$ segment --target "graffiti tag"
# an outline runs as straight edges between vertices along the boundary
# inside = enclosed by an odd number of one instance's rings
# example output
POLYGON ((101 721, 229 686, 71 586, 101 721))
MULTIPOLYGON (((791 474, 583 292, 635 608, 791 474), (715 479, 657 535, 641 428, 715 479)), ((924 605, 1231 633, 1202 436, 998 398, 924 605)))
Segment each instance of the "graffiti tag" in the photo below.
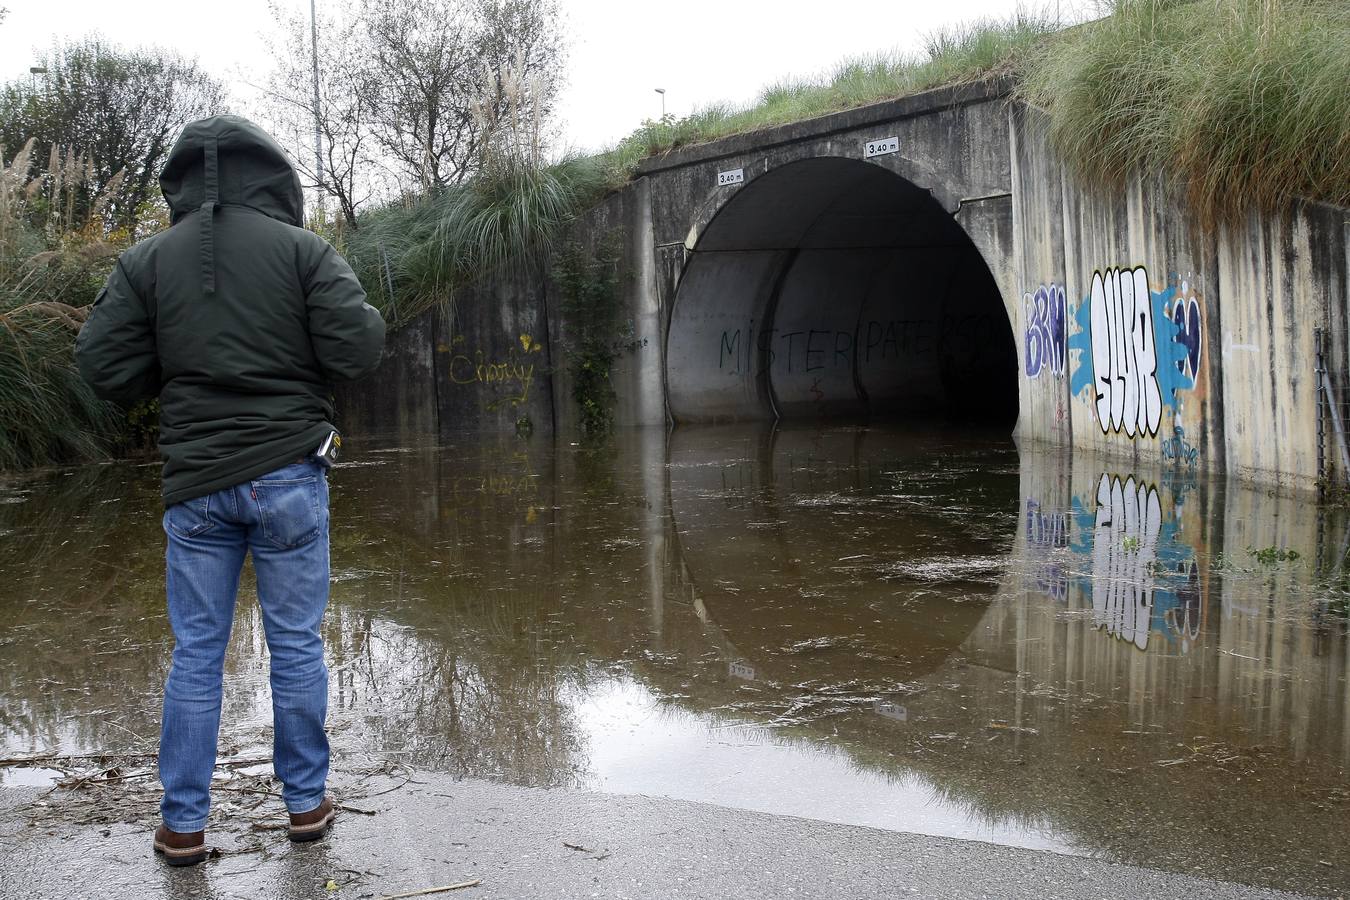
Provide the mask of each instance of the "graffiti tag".
MULTIPOLYGON (((450 379, 454 384, 463 385, 473 384, 504 385, 510 390, 519 392, 503 399, 514 407, 526 403, 535 372, 534 362, 525 362, 512 347, 505 359, 490 360, 481 349, 476 351, 472 357, 461 353, 453 356, 450 361, 450 379)), ((543 346, 527 335, 520 335, 520 341, 525 353, 535 353, 541 351, 543 346)))
POLYGON ((1037 378, 1047 369, 1054 378, 1061 378, 1065 375, 1067 312, 1066 296, 1063 286, 1052 284, 1039 286, 1034 293, 1023 293, 1023 303, 1026 322, 1025 343, 1025 371, 1028 377, 1037 378))
POLYGON ((1102 431, 1124 431, 1128 436, 1157 434, 1161 419, 1162 399, 1157 377, 1158 365, 1151 298, 1145 268, 1137 267, 1131 270, 1115 269, 1094 273, 1090 294, 1092 355, 1096 408, 1102 431))
POLYGON ((1177 330, 1175 341, 1185 348, 1185 356, 1177 362, 1178 370, 1192 379, 1198 377, 1200 360, 1202 335, 1200 307, 1197 299, 1187 282, 1182 281, 1179 293, 1172 306, 1171 318, 1177 330))
POLYGON ((1201 359, 1202 318, 1199 301, 1187 283, 1156 292, 1150 290, 1146 268, 1141 266, 1094 272, 1089 296, 1080 304, 1074 317, 1079 330, 1067 340, 1068 351, 1079 351, 1069 392, 1075 396, 1087 390, 1103 434, 1120 432, 1131 438, 1159 436, 1164 408, 1179 412, 1182 401, 1179 392, 1194 389, 1201 359))
POLYGON ((1186 441, 1184 428, 1178 424, 1174 429, 1173 437, 1162 442, 1161 451, 1163 460, 1167 462, 1184 463, 1191 466, 1196 464, 1198 457, 1198 449, 1186 441))

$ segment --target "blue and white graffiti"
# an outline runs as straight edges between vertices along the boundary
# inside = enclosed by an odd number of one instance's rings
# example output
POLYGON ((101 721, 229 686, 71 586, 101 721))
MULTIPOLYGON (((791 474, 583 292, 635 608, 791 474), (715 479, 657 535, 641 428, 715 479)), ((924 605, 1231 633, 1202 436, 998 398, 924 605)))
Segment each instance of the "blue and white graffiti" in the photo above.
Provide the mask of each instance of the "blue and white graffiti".
POLYGON ((1023 306, 1026 325, 1025 338, 1025 371, 1028 377, 1037 378, 1046 370, 1056 379, 1064 377, 1067 358, 1067 309, 1065 289, 1061 286, 1053 284, 1039 286, 1035 292, 1023 293, 1023 306))
POLYGON ((1102 433, 1123 433, 1130 438, 1158 436, 1166 409, 1175 415, 1181 404, 1178 392, 1193 389, 1200 364, 1201 319, 1200 306, 1186 284, 1169 286, 1163 291, 1151 291, 1146 269, 1141 266, 1128 269, 1115 268, 1094 272, 1089 296, 1077 307, 1075 319, 1078 329, 1067 341, 1068 350, 1079 350, 1069 389, 1074 396, 1089 391, 1102 433))

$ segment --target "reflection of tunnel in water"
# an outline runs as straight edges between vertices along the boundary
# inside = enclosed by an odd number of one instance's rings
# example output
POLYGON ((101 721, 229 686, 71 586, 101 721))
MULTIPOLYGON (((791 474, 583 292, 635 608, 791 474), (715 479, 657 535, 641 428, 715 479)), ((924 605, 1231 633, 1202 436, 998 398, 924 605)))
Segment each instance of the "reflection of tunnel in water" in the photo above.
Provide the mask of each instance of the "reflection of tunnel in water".
POLYGON ((1015 528, 1016 480, 1014 472, 934 471, 928 461, 964 450, 935 431, 910 434, 848 429, 779 429, 677 429, 670 437, 670 508, 676 552, 697 613, 730 662, 733 678, 793 685, 816 682, 852 685, 864 693, 910 682, 937 670, 981 620, 998 585, 1006 550, 1015 528), (990 508, 956 517, 910 492, 921 490, 952 491, 947 475, 977 489, 990 508), (890 492, 903 492, 915 502, 876 501, 890 492))
POLYGON ((1011 425, 1017 415, 1016 352, 1009 321, 997 285, 971 239, 930 193, 881 167, 844 158, 815 158, 780 167, 748 183, 706 226, 686 267, 673 306, 667 349, 669 405, 677 422, 802 417, 931 416, 1011 425))

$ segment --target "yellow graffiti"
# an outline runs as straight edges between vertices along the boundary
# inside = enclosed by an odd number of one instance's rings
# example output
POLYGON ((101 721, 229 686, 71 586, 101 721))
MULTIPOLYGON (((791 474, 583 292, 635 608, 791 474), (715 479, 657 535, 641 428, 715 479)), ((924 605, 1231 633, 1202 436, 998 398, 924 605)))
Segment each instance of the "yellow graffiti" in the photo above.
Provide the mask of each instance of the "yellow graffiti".
POLYGON ((464 354, 457 354, 450 360, 450 378, 453 383, 463 385, 479 383, 491 385, 500 384, 519 389, 519 394, 507 398, 513 407, 526 403, 535 372, 535 364, 520 361, 513 347, 504 361, 490 360, 481 349, 475 351, 472 358, 464 354))

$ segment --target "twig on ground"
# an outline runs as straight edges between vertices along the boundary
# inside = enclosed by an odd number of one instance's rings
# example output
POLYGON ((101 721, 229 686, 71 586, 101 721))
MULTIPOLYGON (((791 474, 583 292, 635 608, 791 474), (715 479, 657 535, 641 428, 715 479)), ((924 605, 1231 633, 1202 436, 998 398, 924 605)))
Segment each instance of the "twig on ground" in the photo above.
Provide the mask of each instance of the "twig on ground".
POLYGON ((36 766, 47 764, 91 760, 97 760, 118 759, 122 760, 139 759, 157 759, 158 753, 110 753, 72 755, 64 754, 43 754, 21 757, 13 757, 0 759, 0 767, 13 767, 36 766))
POLYGON ((406 898, 418 897, 477 886, 482 883, 482 878, 450 885, 428 888, 391 895, 382 896, 377 900, 402 900, 406 898))

